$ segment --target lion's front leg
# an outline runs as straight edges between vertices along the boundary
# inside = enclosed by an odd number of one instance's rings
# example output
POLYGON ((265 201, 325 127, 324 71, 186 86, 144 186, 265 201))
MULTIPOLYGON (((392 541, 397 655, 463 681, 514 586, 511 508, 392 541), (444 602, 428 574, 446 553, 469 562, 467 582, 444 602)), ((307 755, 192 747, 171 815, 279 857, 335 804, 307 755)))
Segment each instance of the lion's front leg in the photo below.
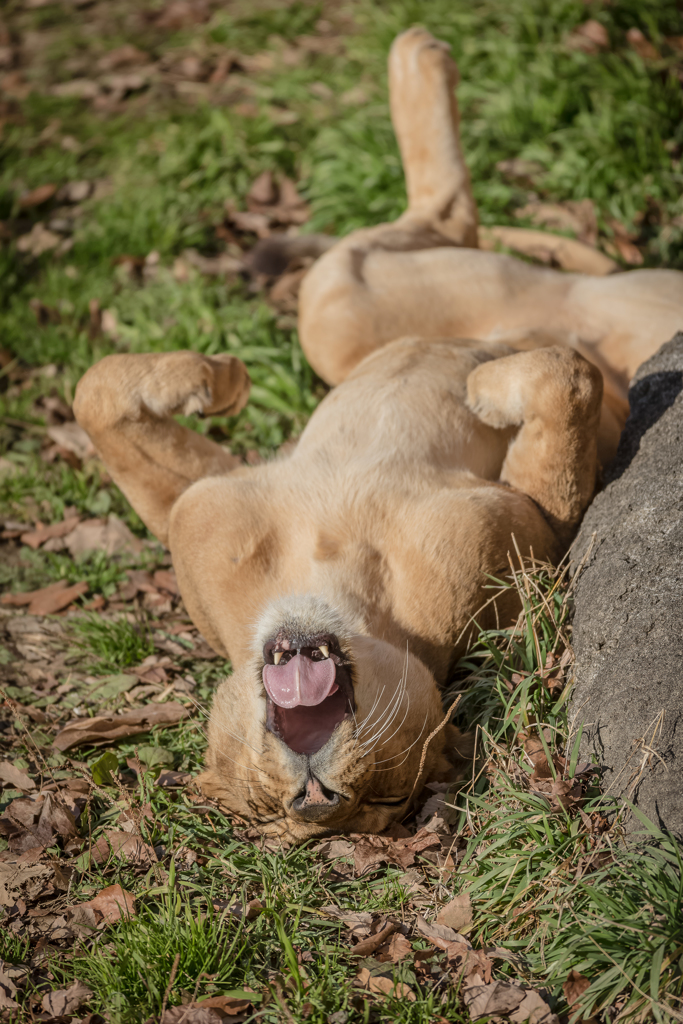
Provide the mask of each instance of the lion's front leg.
POLYGON ((511 355, 480 365, 467 378, 468 405, 479 418, 492 427, 501 428, 517 425, 521 428, 510 445, 500 475, 501 481, 528 495, 543 511, 561 542, 569 541, 594 493, 598 463, 597 446, 603 388, 602 377, 598 369, 574 351, 558 347, 549 347, 511 355))
POLYGON ((239 464, 239 460, 210 440, 174 422, 173 414, 237 414, 246 404, 250 385, 248 373, 240 360, 228 355, 208 357, 189 351, 170 353, 108 356, 91 368, 78 383, 74 404, 75 417, 92 439, 112 476, 148 527, 162 542, 166 543, 170 511, 179 495, 192 483, 202 477, 227 473, 239 464))

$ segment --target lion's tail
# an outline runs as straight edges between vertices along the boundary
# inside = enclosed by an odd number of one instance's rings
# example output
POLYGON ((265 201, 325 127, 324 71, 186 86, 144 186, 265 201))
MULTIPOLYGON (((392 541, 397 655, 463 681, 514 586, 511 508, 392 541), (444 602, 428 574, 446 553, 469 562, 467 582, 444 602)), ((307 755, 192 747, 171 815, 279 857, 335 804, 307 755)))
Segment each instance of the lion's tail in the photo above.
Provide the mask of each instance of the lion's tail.
POLYGON ((263 274, 273 277, 279 276, 285 272, 293 260, 308 257, 318 258, 337 242, 337 238, 323 234, 312 233, 295 236, 283 234, 274 234, 267 238, 259 241, 251 252, 249 261, 252 272, 263 274))

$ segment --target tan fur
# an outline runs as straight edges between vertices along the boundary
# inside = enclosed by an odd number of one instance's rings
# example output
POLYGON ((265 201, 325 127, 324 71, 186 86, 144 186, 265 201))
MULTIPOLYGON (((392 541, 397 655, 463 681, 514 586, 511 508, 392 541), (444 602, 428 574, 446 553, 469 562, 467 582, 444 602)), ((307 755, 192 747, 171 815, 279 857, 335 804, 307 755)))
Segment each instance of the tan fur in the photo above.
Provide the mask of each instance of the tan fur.
POLYGON ((424 782, 449 777, 466 764, 467 742, 455 730, 443 729, 428 747, 425 769, 413 794, 424 740, 443 717, 438 688, 465 647, 474 614, 479 627, 507 621, 517 612, 509 596, 487 606, 489 577, 506 574, 513 533, 520 550, 553 560, 563 552, 594 492, 598 462, 612 454, 625 416, 624 386, 638 363, 683 324, 683 274, 643 271, 597 280, 532 267, 504 256, 456 247, 476 243, 476 211, 459 148, 453 66, 443 45, 418 28, 398 37, 390 58, 392 113, 406 167, 410 207, 397 223, 354 233, 323 256, 306 279, 301 310, 301 337, 310 362, 336 387, 318 407, 292 454, 255 468, 239 467, 231 454, 172 420, 174 412, 239 410, 248 397, 248 375, 239 360, 192 353, 105 357, 78 385, 74 411, 144 522, 171 548, 182 595, 194 621, 215 649, 232 660, 235 673, 218 688, 211 716, 204 789, 234 811, 276 834, 302 839, 332 829, 375 831, 406 814, 424 782), (334 635, 352 680, 356 707, 316 754, 297 754, 266 727, 266 695, 261 675, 267 645, 278 636, 334 635))

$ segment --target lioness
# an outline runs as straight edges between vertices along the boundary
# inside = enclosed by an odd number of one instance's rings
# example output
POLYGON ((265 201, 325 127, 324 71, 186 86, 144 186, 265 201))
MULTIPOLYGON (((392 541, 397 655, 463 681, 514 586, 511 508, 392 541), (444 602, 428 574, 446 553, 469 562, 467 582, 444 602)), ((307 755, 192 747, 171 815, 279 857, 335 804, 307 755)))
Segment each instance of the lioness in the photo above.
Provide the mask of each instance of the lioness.
MULTIPOLYGON (((418 27, 396 38, 389 59, 392 116, 405 164, 409 209, 395 224, 354 232, 321 257, 304 282, 300 314, 301 341, 311 364, 335 388, 318 407, 292 454, 254 468, 244 467, 223 448, 172 420, 174 413, 236 414, 248 400, 249 378, 243 363, 228 355, 208 358, 192 352, 108 356, 88 371, 78 386, 74 409, 115 479, 147 525, 171 550, 183 598, 196 625, 216 650, 233 661, 234 673, 217 690, 211 717, 204 791, 266 831, 299 840, 330 830, 377 831, 408 812, 425 782, 447 778, 464 750, 451 726, 425 744, 444 716, 438 688, 462 650, 462 637, 473 614, 485 604, 487 576, 505 574, 513 533, 520 550, 553 560, 563 553, 594 492, 598 462, 612 456, 626 413, 626 385, 636 366, 683 325, 683 274, 665 271, 636 271, 601 279, 565 274, 477 249, 477 215, 459 145, 454 66, 444 45, 418 27)), ((516 612, 508 595, 496 605, 498 620, 509 621, 516 612)), ((478 613, 480 625, 494 624, 493 604, 478 613)))

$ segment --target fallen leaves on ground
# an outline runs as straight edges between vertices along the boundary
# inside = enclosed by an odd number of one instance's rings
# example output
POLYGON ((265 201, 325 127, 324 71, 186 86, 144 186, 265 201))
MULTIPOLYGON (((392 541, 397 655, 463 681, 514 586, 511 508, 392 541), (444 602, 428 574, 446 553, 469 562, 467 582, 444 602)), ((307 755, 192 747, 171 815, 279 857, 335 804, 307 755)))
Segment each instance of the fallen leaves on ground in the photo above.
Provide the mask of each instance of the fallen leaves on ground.
POLYGON ((253 182, 246 199, 247 211, 239 211, 231 201, 226 204, 226 212, 229 223, 239 231, 256 234, 260 238, 267 238, 274 227, 280 227, 303 224, 310 218, 310 210, 306 202, 301 198, 293 181, 285 176, 276 177, 271 171, 264 171, 253 182))
POLYGON ((73 814, 65 805, 58 795, 43 792, 13 799, 0 818, 0 835, 6 837, 11 853, 22 853, 35 848, 45 848, 52 845, 53 839, 58 836, 64 841, 77 837, 76 821, 73 814))
POLYGON ((25 792, 30 792, 36 789, 35 782, 23 771, 7 761, 2 761, 0 764, 0 782, 25 792))
POLYGON ((355 986, 367 989, 376 996, 403 999, 409 1002, 415 1002, 416 994, 407 984, 383 975, 373 975, 368 968, 361 968, 354 980, 355 986))
POLYGON ((69 606, 79 597, 85 594, 89 589, 86 580, 69 586, 67 581, 63 579, 48 586, 32 592, 3 595, 0 599, 0 603, 17 607, 27 606, 29 615, 43 616, 53 614, 69 606))
POLYGON ((32 208, 41 205, 54 196, 57 190, 57 186, 51 182, 40 186, 20 196, 18 205, 21 210, 32 208))
POLYGON ((329 916, 342 921, 350 931, 352 937, 361 940, 369 936, 373 920, 373 915, 369 912, 344 910, 332 905, 321 907, 322 911, 329 916))
POLYGON ((605 27, 595 19, 589 19, 578 27, 565 38, 565 45, 572 49, 577 49, 589 54, 596 54, 609 48, 610 43, 609 36, 605 27))
POLYGON ((404 868, 407 868, 414 864, 417 856, 427 850, 441 847, 441 838, 424 827, 414 835, 399 839, 374 835, 352 835, 351 839, 355 840, 354 857, 354 869, 357 877, 382 863, 392 863, 404 868))
POLYGON ((54 873, 53 868, 47 865, 38 863, 19 863, 21 858, 17 858, 14 863, 7 861, 0 862, 0 906, 9 907, 14 906, 20 898, 30 902, 39 895, 54 873))
POLYGON ((93 992, 85 985, 78 980, 66 989, 54 990, 45 994, 42 999, 41 1006, 43 1011, 55 1017, 61 1017, 70 1015, 76 1012, 81 1005, 92 998, 93 992))
MULTIPOLYGON (((531 729, 520 733, 525 753, 535 768, 529 779, 529 792, 545 799, 550 810, 556 813, 561 811, 580 806, 584 798, 584 785, 579 772, 571 779, 565 779, 561 777, 568 768, 566 759, 557 755, 552 758, 552 766, 548 761, 546 752, 548 748, 548 736, 543 736, 546 741, 544 745, 537 730, 531 729)), ((585 767, 590 772, 590 765, 585 767)))
POLYGON ((127 861, 131 866, 149 868, 157 859, 152 847, 147 844, 137 835, 125 831, 109 830, 102 835, 92 847, 90 851, 90 858, 95 864, 104 864, 112 857, 127 861))
POLYGON ((81 927, 87 928, 94 924, 96 928, 115 923, 124 917, 131 918, 135 916, 135 898, 133 894, 125 890, 118 884, 115 884, 102 889, 92 900, 81 903, 69 909, 67 919, 70 925, 75 923, 81 927))
POLYGON ((634 26, 627 31, 626 38, 631 48, 644 60, 661 60, 661 55, 640 29, 634 26))
POLYGON ((52 746, 61 751, 65 751, 79 745, 112 743, 123 738, 150 731, 153 727, 174 725, 188 717, 190 712, 178 702, 168 702, 163 704, 149 704, 142 708, 117 715, 104 715, 86 719, 77 719, 70 721, 57 735, 52 746))
POLYGON ((466 893, 462 893, 452 900, 441 909, 436 919, 437 924, 446 926, 461 934, 466 934, 472 927, 473 914, 470 896, 466 893))
POLYGON ((161 1018, 160 1024, 215 1024, 220 1021, 229 1020, 236 1024, 240 1024, 253 1010, 253 1005, 250 1000, 231 996, 213 996, 181 1006, 166 1009, 161 1018))
POLYGON ((401 925, 398 921, 389 920, 374 934, 362 940, 353 947, 352 952, 354 956, 359 956, 363 957, 372 955, 386 942, 401 925))

